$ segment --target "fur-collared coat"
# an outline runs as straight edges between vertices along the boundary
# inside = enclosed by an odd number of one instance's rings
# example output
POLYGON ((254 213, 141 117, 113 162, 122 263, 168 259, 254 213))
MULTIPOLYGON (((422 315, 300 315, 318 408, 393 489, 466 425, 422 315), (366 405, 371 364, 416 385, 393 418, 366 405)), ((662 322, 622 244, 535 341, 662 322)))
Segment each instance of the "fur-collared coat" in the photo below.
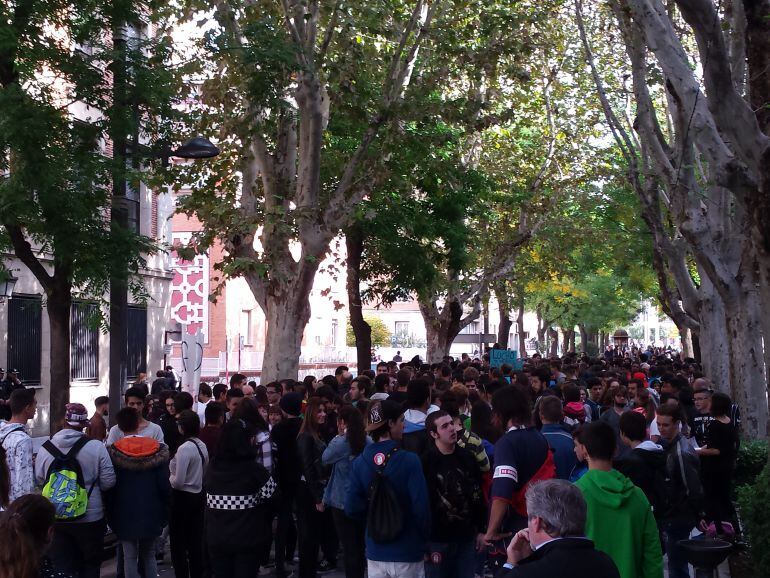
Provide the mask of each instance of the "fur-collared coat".
POLYGON ((169 480, 169 451, 167 446, 150 438, 128 437, 120 440, 108 448, 115 469, 117 480, 116 485, 107 495, 107 519, 110 527, 120 540, 130 540, 149 539, 159 536, 168 520, 171 495, 171 488, 169 480))

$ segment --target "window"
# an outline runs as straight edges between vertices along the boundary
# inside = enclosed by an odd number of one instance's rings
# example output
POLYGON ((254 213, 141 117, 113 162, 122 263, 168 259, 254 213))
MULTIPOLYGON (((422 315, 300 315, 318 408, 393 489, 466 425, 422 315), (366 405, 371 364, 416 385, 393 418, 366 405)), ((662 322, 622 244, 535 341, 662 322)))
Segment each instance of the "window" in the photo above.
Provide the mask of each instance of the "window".
POLYGON ((146 307, 140 306, 128 306, 128 313, 127 340, 127 376, 129 380, 135 379, 139 373, 146 372, 147 348, 147 311, 146 307))
POLYGON ((97 307, 94 303, 78 302, 73 302, 71 309, 71 341, 70 346, 71 368, 71 381, 98 381, 99 373, 99 355, 98 328, 95 322, 95 316, 97 312, 97 307))
POLYGON ((337 336, 338 328, 339 324, 337 319, 333 319, 331 325, 331 341, 330 339, 331 346, 336 347, 337 345, 337 336))
POLYGON ((253 345, 252 318, 252 310, 242 310, 240 317, 240 335, 244 346, 249 346, 253 345))
POLYGON ((28 296, 14 295, 8 302, 7 367, 9 371, 15 369, 19 371, 19 377, 25 385, 39 384, 41 380, 42 336, 42 299, 38 296, 28 296))
POLYGON ((408 335, 409 331, 409 321, 395 321, 395 329, 394 333, 397 335, 408 335))

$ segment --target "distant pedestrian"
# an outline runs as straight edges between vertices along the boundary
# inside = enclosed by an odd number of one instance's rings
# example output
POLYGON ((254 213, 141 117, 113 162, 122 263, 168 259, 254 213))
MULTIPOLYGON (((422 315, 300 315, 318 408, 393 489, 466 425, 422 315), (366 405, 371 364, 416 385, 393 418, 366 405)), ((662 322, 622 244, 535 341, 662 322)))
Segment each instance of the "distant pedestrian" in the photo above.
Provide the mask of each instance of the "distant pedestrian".
POLYGON ((35 389, 29 389, 16 389, 10 395, 9 406, 12 414, 11 419, 0 427, 0 446, 3 448, 10 477, 10 484, 9 501, 11 502, 23 495, 34 492, 33 451, 33 445, 32 440, 26 430, 26 423, 35 417, 37 403, 35 397, 35 389))
POLYGON ((105 418, 108 414, 109 398, 106 396, 99 396, 94 400, 95 408, 95 413, 93 414, 85 431, 86 435, 90 438, 103 442, 107 439, 107 424, 105 418))

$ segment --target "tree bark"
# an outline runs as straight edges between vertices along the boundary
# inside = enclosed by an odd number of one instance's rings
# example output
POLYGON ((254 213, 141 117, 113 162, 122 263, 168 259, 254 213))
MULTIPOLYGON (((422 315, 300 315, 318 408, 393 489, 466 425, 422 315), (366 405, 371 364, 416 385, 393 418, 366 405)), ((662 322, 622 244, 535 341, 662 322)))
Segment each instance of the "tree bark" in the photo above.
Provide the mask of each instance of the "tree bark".
POLYGON ((461 330, 481 315, 481 299, 477 297, 472 311, 463 318, 463 304, 458 301, 456 297, 450 296, 440 311, 435 302, 422 299, 418 299, 421 313, 425 324, 427 345, 426 359, 427 363, 441 363, 445 356, 449 355, 449 351, 454 340, 461 330))
POLYGON ((587 345, 588 345, 589 337, 588 332, 584 324, 579 324, 578 327, 581 340, 581 352, 584 354, 588 354, 588 350, 587 345))
POLYGON ((363 250, 364 238, 363 230, 360 224, 355 224, 346 230, 347 266, 347 277, 346 284, 348 299, 350 322, 354 333, 357 353, 357 365, 359 373, 370 367, 372 346, 371 327, 363 317, 360 287, 360 269, 363 250))
POLYGON ((50 342, 50 408, 49 427, 51 436, 62 428, 67 403, 69 403, 70 387, 70 323, 72 299, 71 294, 71 289, 67 283, 57 283, 56 288, 49 292, 46 299, 46 306, 49 320, 50 342))
POLYGON ((679 329, 680 335, 680 339, 682 350, 682 358, 693 358, 692 332, 688 326, 684 326, 679 329))
POLYGON ((762 338, 759 319, 759 302, 755 287, 748 287, 737 290, 731 299, 725 301, 725 311, 727 319, 728 343, 730 362, 730 373, 733 395, 733 399, 740 405, 742 420, 742 435, 749 439, 758 439, 766 436, 768 416, 765 400, 767 393, 762 345, 762 338))
POLYGON ((525 333, 524 328, 524 321, 525 309, 523 292, 519 297, 517 317, 516 322, 517 326, 519 355, 521 359, 527 358, 525 333))
POLYGON ((548 333, 550 341, 550 345, 549 356, 552 358, 558 357, 559 335, 558 329, 551 327, 548 328, 548 333))
POLYGON ((509 345, 509 340, 510 330, 513 324, 507 304, 498 297, 499 321, 497 343, 506 350, 509 345))
POLYGON ((700 320, 699 345, 704 373, 714 384, 717 389, 731 395, 729 354, 727 346, 727 330, 724 303, 708 278, 704 277, 701 284, 701 290, 703 297, 699 303, 698 316, 700 320))
POLYGON ((287 283, 273 283, 275 289, 266 296, 266 317, 267 325, 265 349, 262 367, 261 382, 266 383, 286 378, 297 379, 304 330, 309 320, 311 312, 308 291, 287 283))

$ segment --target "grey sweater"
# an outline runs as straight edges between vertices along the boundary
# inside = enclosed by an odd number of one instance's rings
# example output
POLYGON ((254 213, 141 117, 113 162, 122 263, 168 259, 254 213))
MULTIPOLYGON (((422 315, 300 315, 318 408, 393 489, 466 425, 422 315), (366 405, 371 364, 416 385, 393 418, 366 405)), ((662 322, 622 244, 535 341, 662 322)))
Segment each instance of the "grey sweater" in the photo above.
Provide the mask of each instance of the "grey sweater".
MULTIPOLYGON (((91 440, 77 454, 77 459, 81 466, 85 484, 86 490, 90 491, 93 486, 88 502, 86 514, 81 518, 74 523, 94 522, 102 519, 104 515, 102 492, 111 489, 116 483, 115 471, 106 448, 102 443, 96 440, 91 440)), ((51 439, 52 443, 65 455, 83 434, 82 432, 70 429, 65 429, 56 433, 51 439)), ((35 478, 38 485, 44 485, 53 457, 44 447, 40 448, 35 464, 35 478)))

